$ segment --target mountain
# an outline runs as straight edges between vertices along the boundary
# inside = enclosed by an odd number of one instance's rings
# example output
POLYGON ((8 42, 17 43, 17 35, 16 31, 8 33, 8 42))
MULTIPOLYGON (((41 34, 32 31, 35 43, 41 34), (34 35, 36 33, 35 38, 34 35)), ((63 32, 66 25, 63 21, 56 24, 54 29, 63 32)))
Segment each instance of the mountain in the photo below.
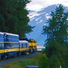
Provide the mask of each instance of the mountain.
MULTIPOLYGON (((43 35, 42 33, 43 31, 43 27, 44 25, 48 25, 47 20, 52 17, 50 15, 51 11, 55 11, 57 5, 52 5, 50 6, 46 7, 48 8, 43 8, 42 10, 35 12, 37 11, 29 11, 29 15, 27 15, 31 18, 30 19, 29 25, 34 26, 36 27, 32 30, 34 31, 28 34, 26 34, 27 37, 33 39, 37 40, 37 44, 40 45, 44 45, 45 43, 46 38, 47 40, 47 35, 43 35)), ((67 12, 68 12, 68 7, 64 7, 64 11, 67 12)))

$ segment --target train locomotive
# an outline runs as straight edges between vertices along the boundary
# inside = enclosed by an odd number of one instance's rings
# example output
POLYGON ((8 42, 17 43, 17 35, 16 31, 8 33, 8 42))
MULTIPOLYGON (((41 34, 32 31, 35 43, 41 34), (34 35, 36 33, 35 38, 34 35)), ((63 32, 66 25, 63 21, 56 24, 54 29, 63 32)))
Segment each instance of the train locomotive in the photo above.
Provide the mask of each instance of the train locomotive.
POLYGON ((37 41, 32 39, 29 39, 29 52, 31 53, 37 51, 37 41))
POLYGON ((32 53, 37 51, 37 41, 32 39, 25 39, 23 38, 19 40, 19 35, 10 33, 2 32, 0 32, 0 59, 9 58, 10 57, 14 57, 18 56, 22 54, 26 54, 28 51, 28 53, 32 53))

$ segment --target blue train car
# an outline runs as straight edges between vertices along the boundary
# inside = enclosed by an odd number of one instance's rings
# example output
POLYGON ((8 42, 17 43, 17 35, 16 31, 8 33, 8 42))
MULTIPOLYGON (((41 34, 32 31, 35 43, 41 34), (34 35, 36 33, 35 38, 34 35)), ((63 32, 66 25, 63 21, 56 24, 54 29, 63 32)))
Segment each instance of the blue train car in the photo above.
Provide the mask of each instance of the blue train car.
POLYGON ((4 33, 4 43, 5 51, 5 55, 6 57, 15 56, 19 53, 19 35, 10 33, 4 33))
POLYGON ((10 33, 2 32, 0 32, 0 59, 3 58, 1 59, 12 57, 10 56, 15 56, 20 55, 24 53, 27 54, 25 53, 29 52, 29 44, 28 40, 23 39, 24 40, 20 39, 22 40, 19 40, 19 35, 10 33))
POLYGON ((5 49, 4 48, 4 33, 0 32, 0 60, 1 58, 4 54, 5 50, 4 52, 5 49))
POLYGON ((21 40, 19 41, 20 51, 21 54, 27 54, 25 53, 29 52, 29 45, 28 41, 24 40, 21 40))

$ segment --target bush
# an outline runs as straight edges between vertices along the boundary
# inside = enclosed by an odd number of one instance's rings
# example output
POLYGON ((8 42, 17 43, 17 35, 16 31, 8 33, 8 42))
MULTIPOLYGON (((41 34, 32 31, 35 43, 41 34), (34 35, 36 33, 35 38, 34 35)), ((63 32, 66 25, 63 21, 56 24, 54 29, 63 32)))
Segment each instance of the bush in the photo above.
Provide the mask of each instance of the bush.
POLYGON ((39 68, 50 68, 49 65, 49 61, 46 55, 45 54, 41 54, 42 56, 40 58, 39 64, 39 68))
POLYGON ((60 64, 61 65, 59 60, 56 55, 53 55, 53 57, 52 55, 50 59, 49 57, 49 62, 50 68, 60 68, 60 64))

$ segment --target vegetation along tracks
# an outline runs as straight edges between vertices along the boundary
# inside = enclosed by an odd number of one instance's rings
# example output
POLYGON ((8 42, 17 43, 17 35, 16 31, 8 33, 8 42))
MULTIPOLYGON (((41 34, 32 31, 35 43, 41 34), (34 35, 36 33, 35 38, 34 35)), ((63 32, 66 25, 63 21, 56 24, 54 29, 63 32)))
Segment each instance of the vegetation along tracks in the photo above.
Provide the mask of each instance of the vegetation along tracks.
POLYGON ((0 61, 0 66, 2 66, 6 64, 10 64, 8 63, 15 61, 22 59, 31 57, 39 54, 40 53, 36 52, 31 54, 18 56, 16 58, 12 58, 0 61))

